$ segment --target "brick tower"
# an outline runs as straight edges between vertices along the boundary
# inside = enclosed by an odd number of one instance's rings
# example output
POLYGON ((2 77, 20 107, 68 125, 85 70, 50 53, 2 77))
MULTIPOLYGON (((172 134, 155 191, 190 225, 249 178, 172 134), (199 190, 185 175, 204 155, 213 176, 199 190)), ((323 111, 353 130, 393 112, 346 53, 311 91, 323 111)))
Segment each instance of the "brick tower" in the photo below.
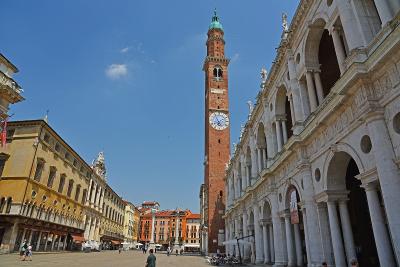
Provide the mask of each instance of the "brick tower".
POLYGON ((208 31, 207 48, 207 55, 204 62, 203 69, 205 73, 205 146, 204 201, 204 227, 207 237, 204 241, 206 248, 206 253, 216 253, 218 248, 223 253, 224 247, 222 243, 224 239, 224 221, 223 217, 225 209, 225 189, 224 180, 226 164, 228 163, 230 154, 230 137, 229 116, 228 93, 228 69, 229 59, 225 58, 224 47, 225 45, 223 28, 215 11, 208 31))

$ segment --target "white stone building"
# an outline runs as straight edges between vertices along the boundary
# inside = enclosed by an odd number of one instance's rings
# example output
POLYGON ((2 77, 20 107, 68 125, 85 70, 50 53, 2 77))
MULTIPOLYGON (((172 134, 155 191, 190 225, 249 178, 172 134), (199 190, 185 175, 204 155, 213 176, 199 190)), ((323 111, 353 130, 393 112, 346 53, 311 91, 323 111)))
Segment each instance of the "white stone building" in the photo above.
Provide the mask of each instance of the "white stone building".
POLYGON ((258 263, 271 263, 275 266, 320 266, 324 260, 331 266, 349 266, 349 260, 358 259, 360 266, 399 266, 400 262, 400 41, 400 0, 301 0, 289 28, 284 18, 282 39, 273 65, 267 77, 264 70, 261 90, 227 168, 226 177, 227 206, 225 215, 227 240, 246 237, 239 247, 227 241, 227 253, 238 255, 239 251, 243 260, 258 263))

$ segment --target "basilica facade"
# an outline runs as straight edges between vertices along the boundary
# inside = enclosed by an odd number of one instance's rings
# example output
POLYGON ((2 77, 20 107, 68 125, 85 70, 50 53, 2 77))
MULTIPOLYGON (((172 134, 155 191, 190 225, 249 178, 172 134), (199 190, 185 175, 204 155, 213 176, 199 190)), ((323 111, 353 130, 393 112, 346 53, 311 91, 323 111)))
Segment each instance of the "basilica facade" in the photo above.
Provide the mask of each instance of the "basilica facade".
POLYGON ((269 71, 263 70, 261 88, 255 105, 250 107, 250 114, 227 166, 225 180, 226 201, 225 220, 225 244, 227 253, 239 256, 247 262, 272 264, 276 266, 321 266, 321 262, 327 262, 328 266, 349 266, 350 261, 357 260, 360 266, 400 266, 400 170, 400 27, 400 0, 301 0, 289 26, 283 15, 283 33, 274 63, 269 71))

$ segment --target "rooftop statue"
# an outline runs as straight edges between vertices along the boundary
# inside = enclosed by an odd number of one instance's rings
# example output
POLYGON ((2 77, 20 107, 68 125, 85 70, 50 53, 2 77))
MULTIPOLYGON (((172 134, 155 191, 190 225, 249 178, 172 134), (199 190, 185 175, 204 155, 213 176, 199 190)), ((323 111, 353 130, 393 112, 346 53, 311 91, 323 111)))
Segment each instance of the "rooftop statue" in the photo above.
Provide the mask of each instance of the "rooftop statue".
POLYGON ((94 166, 92 166, 94 170, 96 173, 97 174, 104 179, 106 179, 106 169, 105 165, 104 152, 100 152, 98 155, 97 159, 94 160, 92 164, 94 166))
POLYGON ((260 74, 261 76, 261 83, 260 87, 263 88, 264 88, 265 84, 267 80, 268 75, 268 71, 263 67, 261 70, 260 74))
POLYGON ((247 102, 249 109, 249 117, 250 117, 253 111, 254 107, 252 101, 248 100, 250 101, 247 101, 247 102))
POLYGON ((287 38, 287 34, 289 31, 289 27, 287 19, 287 15, 286 13, 282 13, 282 23, 283 33, 284 31, 283 36, 284 40, 285 39, 287 38))

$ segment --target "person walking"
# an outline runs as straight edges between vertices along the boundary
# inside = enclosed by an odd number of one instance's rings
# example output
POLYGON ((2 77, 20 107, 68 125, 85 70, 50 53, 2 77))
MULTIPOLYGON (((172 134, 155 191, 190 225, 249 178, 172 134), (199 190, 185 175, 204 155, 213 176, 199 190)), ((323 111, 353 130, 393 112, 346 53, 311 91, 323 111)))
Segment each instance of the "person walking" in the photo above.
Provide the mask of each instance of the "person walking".
POLYGON ((26 240, 24 240, 22 245, 20 249, 20 260, 24 259, 25 251, 27 250, 28 246, 26 240))
POLYGON ((144 244, 142 247, 142 251, 144 255, 146 253, 146 249, 144 244))
POLYGON ((31 260, 32 262, 32 245, 31 247, 30 243, 25 251, 24 258, 23 257, 22 261, 25 261, 28 256, 30 262, 31 260))
POLYGON ((156 267, 156 257, 153 253, 153 249, 150 249, 149 252, 149 256, 147 258, 146 265, 144 266, 149 267, 156 267))
POLYGON ((169 246, 167 249, 167 256, 170 256, 171 250, 171 248, 169 246))

